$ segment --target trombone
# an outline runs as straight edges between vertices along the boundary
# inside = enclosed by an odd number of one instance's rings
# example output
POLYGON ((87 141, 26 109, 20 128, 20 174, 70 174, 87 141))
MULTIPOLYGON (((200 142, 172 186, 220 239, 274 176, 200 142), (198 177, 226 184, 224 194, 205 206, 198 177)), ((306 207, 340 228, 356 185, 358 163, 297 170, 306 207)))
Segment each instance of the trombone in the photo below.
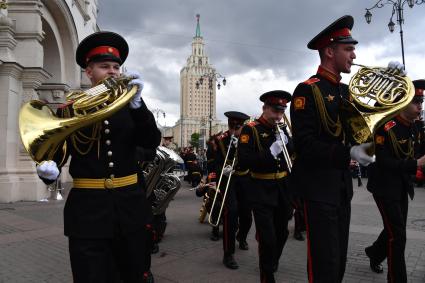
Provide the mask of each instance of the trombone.
POLYGON ((208 221, 211 226, 216 227, 220 224, 221 215, 224 207, 230 181, 233 173, 233 169, 236 161, 236 149, 235 151, 231 166, 231 170, 227 180, 227 182, 226 186, 224 190, 224 194, 222 198, 220 208, 217 216, 214 222, 214 217, 215 211, 216 209, 215 204, 219 195, 220 195, 221 190, 220 189, 221 182, 223 177, 224 169, 226 166, 230 151, 232 147, 232 144, 237 150, 237 146, 238 138, 236 137, 232 134, 230 140, 230 141, 224 162, 219 179, 218 184, 217 182, 216 190, 214 198, 209 215, 208 221))
MULTIPOLYGON (((292 165, 292 160, 288 150, 285 143, 284 134, 283 130, 280 128, 287 126, 290 130, 291 128, 290 124, 288 119, 285 114, 283 117, 285 124, 283 123, 276 123, 276 133, 278 133, 278 137, 279 137, 282 143, 282 150, 288 169, 289 173, 291 173, 292 165)), ((289 135, 288 138, 289 140, 289 135)))

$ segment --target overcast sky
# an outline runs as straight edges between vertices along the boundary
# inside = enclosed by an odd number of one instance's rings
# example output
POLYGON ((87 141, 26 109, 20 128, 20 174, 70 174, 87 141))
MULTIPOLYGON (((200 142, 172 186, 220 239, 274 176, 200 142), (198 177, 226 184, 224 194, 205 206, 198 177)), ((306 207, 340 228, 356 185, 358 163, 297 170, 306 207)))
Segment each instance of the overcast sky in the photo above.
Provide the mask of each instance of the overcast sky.
MULTIPOLYGON (((390 33, 387 26, 392 12, 392 5, 372 10, 372 22, 368 25, 364 19, 365 9, 374 5, 377 1, 367 0, 307 0, 301 1, 263 0, 100 0, 99 6, 98 24, 101 30, 109 30, 122 34, 129 43, 130 53, 125 65, 128 70, 135 70, 142 74, 145 84, 143 95, 150 109, 162 109, 166 114, 166 119, 159 115, 159 124, 171 126, 179 119, 180 72, 191 52, 191 44, 196 28, 196 14, 200 13, 201 34, 206 45, 205 50, 210 62, 227 80, 227 85, 217 92, 217 114, 219 119, 224 119, 224 112, 232 110, 242 111, 250 115, 258 115, 262 105, 257 98, 264 92, 276 89, 286 90, 292 93, 298 83, 305 80, 316 72, 319 62, 317 52, 307 49, 306 43, 330 23, 343 15, 350 14, 355 20, 352 36, 360 42, 356 47, 357 63, 373 66, 386 66, 390 60, 402 61, 401 57, 400 30, 397 24, 394 33, 390 33)), ((425 78, 425 4, 418 5, 411 9, 406 4, 404 10, 405 22, 403 26, 407 75, 412 79, 425 78)), ((350 75, 343 75, 343 81, 348 83, 350 75)))

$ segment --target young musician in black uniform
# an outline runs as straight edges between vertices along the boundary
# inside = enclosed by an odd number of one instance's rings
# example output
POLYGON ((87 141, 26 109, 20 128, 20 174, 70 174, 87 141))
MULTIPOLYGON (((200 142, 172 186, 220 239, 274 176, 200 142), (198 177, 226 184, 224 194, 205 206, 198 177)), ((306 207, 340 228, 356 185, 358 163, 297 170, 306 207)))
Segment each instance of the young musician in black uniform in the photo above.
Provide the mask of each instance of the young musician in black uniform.
MULTIPOLYGON (((65 160, 57 159, 44 162, 37 166, 37 173, 46 183, 53 182, 59 175, 59 168, 65 163, 67 158, 71 156, 69 171, 73 179, 73 187, 68 196, 64 210, 64 226, 65 234, 69 239, 69 251, 74 282, 110 282, 119 277, 124 282, 143 282, 144 277, 146 234, 145 228, 146 220, 146 198, 143 190, 138 183, 138 160, 137 147, 154 148, 160 144, 160 133, 156 126, 154 116, 147 108, 141 96, 143 84, 140 78, 133 74, 134 79, 128 85, 138 85, 138 90, 128 105, 105 119, 72 134, 67 140, 68 151, 65 160)), ((80 44, 76 52, 76 62, 84 69, 93 86, 106 77, 118 77, 120 73, 120 66, 126 59, 129 47, 123 37, 115 33, 102 31, 88 36, 80 44)), ((59 115, 66 116, 73 115, 72 102, 60 108, 59 115)))
POLYGON ((425 165, 425 158, 424 154, 416 160, 414 155, 415 139, 418 133, 413 121, 421 114, 425 84, 425 80, 413 81, 416 89, 415 96, 410 104, 396 117, 378 129, 375 135, 375 143, 376 163, 370 166, 367 188, 372 194, 382 217, 384 228, 375 242, 364 250, 370 260, 370 268, 377 273, 384 272, 381 263, 386 257, 388 266, 387 282, 407 282, 405 256, 406 234, 406 225, 408 210, 408 196, 413 200, 414 192, 412 177, 416 172, 417 168, 425 165))
POLYGON ((231 166, 233 159, 236 158, 237 141, 243 125, 245 121, 249 119, 249 116, 243 113, 235 111, 230 111, 223 114, 228 118, 228 130, 216 138, 217 150, 215 157, 213 172, 215 172, 218 179, 223 170, 223 175, 220 186, 221 194, 224 195, 226 186, 228 182, 228 176, 232 176, 231 177, 222 214, 223 230, 223 252, 224 250, 223 264, 230 269, 237 269, 238 265, 234 258, 235 248, 235 242, 236 232, 239 226, 238 237, 239 244, 242 249, 248 249, 246 238, 250 228, 252 221, 251 211, 246 200, 246 190, 249 185, 248 175, 248 170, 240 166, 236 159, 233 169, 231 166), (225 165, 225 159, 230 145, 231 148, 225 165))
POLYGON ((365 165, 374 160, 365 153, 370 144, 366 144, 350 147, 347 143, 341 119, 339 114, 342 98, 349 98, 348 86, 340 82, 341 78, 340 73, 350 73, 352 62, 356 57, 354 52, 357 41, 350 36, 354 21, 351 16, 344 16, 333 23, 322 31, 307 44, 308 48, 318 50, 321 62, 316 74, 296 87, 291 105, 291 112, 292 132, 296 156, 293 167, 291 179, 295 195, 303 198, 307 232, 308 264, 308 276, 309 282, 342 282, 345 270, 349 231, 351 208, 350 204, 353 193, 351 176, 349 168, 350 160, 354 159, 365 165))
POLYGON ((260 100, 264 103, 261 117, 243 127, 239 140, 238 149, 238 162, 241 167, 249 169, 251 178, 249 188, 249 199, 251 203, 256 227, 258 245, 260 274, 261 282, 275 282, 273 273, 277 270, 281 254, 288 236, 288 220, 292 209, 288 193, 287 180, 288 170, 286 161, 282 152, 284 143, 288 146, 288 135, 284 129, 279 135, 276 124, 282 120, 287 103, 291 100, 291 96, 287 91, 276 90, 262 94, 260 100))

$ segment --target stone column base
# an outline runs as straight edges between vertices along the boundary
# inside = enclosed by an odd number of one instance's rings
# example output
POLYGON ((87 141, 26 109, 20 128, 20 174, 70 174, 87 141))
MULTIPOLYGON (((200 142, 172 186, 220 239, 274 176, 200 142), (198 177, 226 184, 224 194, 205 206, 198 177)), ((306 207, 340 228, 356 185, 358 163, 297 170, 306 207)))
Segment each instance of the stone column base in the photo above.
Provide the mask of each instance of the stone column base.
POLYGON ((38 177, 33 171, 23 172, 25 171, 10 173, 12 172, 0 172, 0 203, 6 203, 20 201, 38 201, 44 199, 49 196, 49 193, 46 186, 38 177))

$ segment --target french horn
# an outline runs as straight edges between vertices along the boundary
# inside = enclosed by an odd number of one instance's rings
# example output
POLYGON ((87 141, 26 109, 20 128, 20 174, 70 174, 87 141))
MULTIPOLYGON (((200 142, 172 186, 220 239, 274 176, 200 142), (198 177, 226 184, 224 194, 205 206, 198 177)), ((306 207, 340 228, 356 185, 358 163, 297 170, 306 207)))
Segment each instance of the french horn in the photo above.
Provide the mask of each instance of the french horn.
POLYGON ((76 91, 69 94, 66 99, 68 103, 72 104, 74 114, 73 117, 65 118, 58 117, 48 105, 42 101, 34 100, 27 102, 21 107, 19 115, 19 129, 22 142, 24 147, 31 157, 37 164, 45 160, 51 160, 60 149, 64 158, 66 151, 66 138, 81 128, 91 125, 110 116, 125 106, 136 93, 138 89, 137 84, 128 88, 128 83, 134 78, 122 76, 118 78, 106 78, 94 87, 84 91, 76 91))
POLYGON ((391 69, 380 67, 368 67, 363 65, 353 64, 361 67, 353 76, 349 83, 350 100, 344 99, 342 105, 342 110, 341 114, 346 122, 346 130, 351 142, 359 144, 373 141, 373 134, 379 126, 398 114, 402 110, 411 102, 415 94, 413 83, 408 77, 401 75, 399 69, 391 69))

